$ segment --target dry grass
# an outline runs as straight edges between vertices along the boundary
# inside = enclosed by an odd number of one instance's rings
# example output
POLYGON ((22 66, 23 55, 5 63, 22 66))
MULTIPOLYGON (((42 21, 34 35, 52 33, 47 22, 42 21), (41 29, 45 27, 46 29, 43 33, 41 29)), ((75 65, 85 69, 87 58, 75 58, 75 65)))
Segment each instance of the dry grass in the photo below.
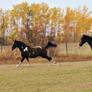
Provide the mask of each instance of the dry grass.
MULTIPOLYGON (((82 46, 83 47, 79 47, 79 43, 68 43, 68 54, 70 55, 74 55, 87 56, 92 56, 92 52, 88 44, 87 43, 82 46)), ((57 54, 62 55, 66 55, 66 50, 64 42, 62 45, 62 43, 58 46, 57 50, 57 54)))
MULTIPOLYGON (((92 52, 89 46, 87 45, 89 44, 84 44, 84 46, 83 47, 79 47, 79 43, 69 43, 68 46, 68 56, 66 56, 66 50, 65 45, 66 44, 62 43, 56 48, 53 48, 52 51, 53 56, 52 56, 54 60, 58 61, 56 62, 72 61, 83 61, 92 60, 92 52)), ((18 60, 19 62, 21 58, 20 51, 18 49, 13 51, 11 51, 11 46, 7 47, 3 47, 3 50, 1 54, 0 52, 0 64, 13 64, 18 63, 18 60)), ((33 63, 34 62, 38 63, 36 62, 44 62, 42 63, 47 62, 49 61, 44 59, 37 57, 39 58, 31 59, 29 60, 33 63)))
POLYGON ((56 49, 56 60, 61 62, 62 61, 79 61, 92 60, 92 51, 87 43, 85 44, 81 47, 79 47, 79 43, 68 43, 68 57, 66 54, 66 50, 64 42, 63 44, 60 44, 56 49))
POLYGON ((86 62, 74 62, 58 63, 57 65, 53 65, 49 66, 47 63, 41 64, 34 63, 31 67, 27 67, 25 64, 18 68, 15 67, 15 65, 1 65, 0 68, 0 92, 92 92, 92 62, 88 62, 90 61, 86 62))
POLYGON ((10 48, 12 47, 5 47, 2 53, 0 53, 0 64, 13 64, 11 65, 0 65, 0 92, 92 92, 92 62, 90 61, 85 62, 84 59, 85 60, 92 60, 92 52, 87 44, 86 44, 81 48, 79 48, 78 43, 72 44, 72 43, 68 45, 69 47, 69 54, 70 55, 66 56, 65 49, 65 44, 62 44, 58 46, 55 50, 55 53, 53 57, 57 62, 62 62, 64 63, 58 63, 54 65, 49 65, 48 61, 44 59, 40 58, 30 59, 30 60, 32 63, 32 65, 31 67, 27 67, 26 64, 22 64, 22 66, 18 68, 16 68, 15 63, 19 63, 18 62, 20 59, 20 52, 17 50, 16 50, 12 52, 10 48), (63 62, 64 61, 74 61, 72 62, 63 62), (38 63, 37 62, 45 62, 43 63, 38 63), (84 62, 81 62, 81 60, 84 61, 84 62), (32 62, 36 62, 35 64, 32 62), (80 62, 75 62, 78 61, 80 62))

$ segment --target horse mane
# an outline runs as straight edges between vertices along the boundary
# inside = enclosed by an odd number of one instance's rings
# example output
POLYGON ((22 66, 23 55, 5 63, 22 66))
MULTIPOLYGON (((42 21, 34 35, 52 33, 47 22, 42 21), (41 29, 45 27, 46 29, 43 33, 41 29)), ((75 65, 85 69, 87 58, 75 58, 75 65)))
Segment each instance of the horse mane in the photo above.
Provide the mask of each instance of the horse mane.
POLYGON ((20 45, 27 46, 29 46, 24 43, 24 42, 16 40, 16 42, 20 44, 20 45))
POLYGON ((83 37, 90 39, 88 38, 92 39, 92 37, 87 35, 83 35, 83 37))

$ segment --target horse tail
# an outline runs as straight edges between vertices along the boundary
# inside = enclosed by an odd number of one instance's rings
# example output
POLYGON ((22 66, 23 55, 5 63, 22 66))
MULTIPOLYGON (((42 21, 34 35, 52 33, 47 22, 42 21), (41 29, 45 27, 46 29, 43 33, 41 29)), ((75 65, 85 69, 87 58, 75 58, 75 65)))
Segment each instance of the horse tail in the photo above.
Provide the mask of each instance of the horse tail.
POLYGON ((51 47, 57 47, 57 45, 53 43, 49 42, 48 42, 45 48, 46 49, 50 48, 51 47))

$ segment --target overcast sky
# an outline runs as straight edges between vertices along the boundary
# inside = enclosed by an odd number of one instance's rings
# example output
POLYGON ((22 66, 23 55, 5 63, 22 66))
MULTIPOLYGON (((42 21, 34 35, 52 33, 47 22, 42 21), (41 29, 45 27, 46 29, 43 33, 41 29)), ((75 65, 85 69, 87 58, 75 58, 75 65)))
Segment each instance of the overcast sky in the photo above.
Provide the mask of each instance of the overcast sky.
POLYGON ((0 0, 0 8, 5 9, 3 10, 8 9, 12 9, 13 5, 19 4, 26 1, 30 4, 29 5, 32 3, 37 3, 46 2, 49 6, 50 7, 62 7, 60 8, 65 9, 65 7, 69 7, 68 6, 72 8, 78 8, 79 6, 83 7, 85 4, 91 12, 92 10, 92 0, 0 0))

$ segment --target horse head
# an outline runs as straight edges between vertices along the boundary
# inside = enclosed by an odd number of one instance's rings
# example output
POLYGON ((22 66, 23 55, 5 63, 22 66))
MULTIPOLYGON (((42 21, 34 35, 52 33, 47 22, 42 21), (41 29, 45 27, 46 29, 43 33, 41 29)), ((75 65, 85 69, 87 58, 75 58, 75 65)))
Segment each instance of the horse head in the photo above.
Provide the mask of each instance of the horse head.
POLYGON ((80 40, 79 46, 81 46, 85 43, 87 42, 87 35, 83 35, 81 39, 80 40))
POLYGON ((17 46, 18 45, 16 40, 14 40, 12 48, 12 52, 17 46))

